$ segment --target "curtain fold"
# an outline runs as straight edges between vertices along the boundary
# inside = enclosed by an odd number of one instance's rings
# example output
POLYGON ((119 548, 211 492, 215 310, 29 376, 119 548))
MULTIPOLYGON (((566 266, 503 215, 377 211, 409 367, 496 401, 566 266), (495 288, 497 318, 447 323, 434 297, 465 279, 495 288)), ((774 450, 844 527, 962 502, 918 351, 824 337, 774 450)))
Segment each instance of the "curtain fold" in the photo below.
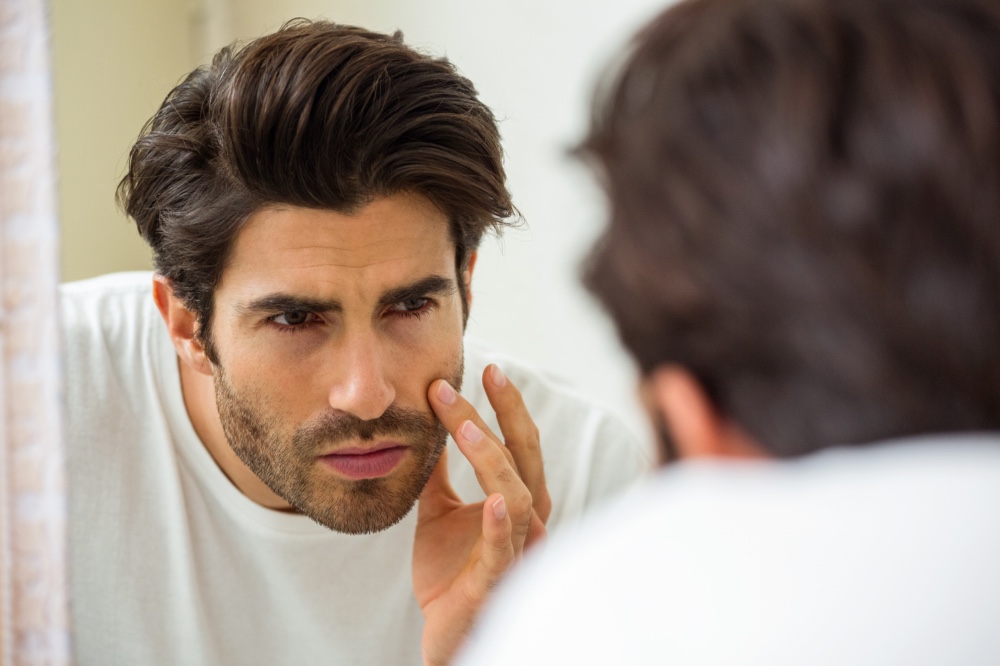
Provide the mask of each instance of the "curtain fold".
POLYGON ((54 132, 46 3, 41 0, 0 0, 0 425, 0 593, 0 654, 3 666, 70 664, 70 636, 67 605, 66 502, 61 426, 59 339, 57 321, 58 241, 54 163, 54 132))

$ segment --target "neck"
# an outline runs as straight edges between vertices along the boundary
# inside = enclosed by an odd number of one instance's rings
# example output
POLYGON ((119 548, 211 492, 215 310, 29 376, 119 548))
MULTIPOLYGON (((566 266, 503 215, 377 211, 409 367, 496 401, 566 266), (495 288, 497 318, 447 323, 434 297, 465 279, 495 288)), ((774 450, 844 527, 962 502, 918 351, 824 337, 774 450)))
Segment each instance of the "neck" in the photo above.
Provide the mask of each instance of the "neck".
POLYGON ((257 476, 233 451, 223 430, 216 403, 213 376, 196 371, 178 358, 182 393, 186 411, 197 435, 216 463, 229 480, 248 498, 267 508, 284 511, 292 511, 291 506, 261 481, 257 476))

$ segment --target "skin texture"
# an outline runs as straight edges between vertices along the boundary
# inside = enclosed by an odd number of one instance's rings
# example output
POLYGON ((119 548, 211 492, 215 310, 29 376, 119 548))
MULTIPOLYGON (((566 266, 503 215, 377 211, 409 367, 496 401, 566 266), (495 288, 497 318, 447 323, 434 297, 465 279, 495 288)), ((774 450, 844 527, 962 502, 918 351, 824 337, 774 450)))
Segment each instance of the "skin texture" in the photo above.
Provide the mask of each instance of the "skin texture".
MULTIPOLYGON (((247 497, 270 509, 302 512, 332 528, 351 533, 384 529, 404 516, 420 498, 413 559, 414 592, 425 616, 423 651, 426 664, 446 664, 468 632, 484 600, 526 548, 543 537, 551 505, 545 481, 538 433, 516 387, 492 364, 483 371, 483 384, 502 431, 500 435, 490 432, 470 404, 450 387, 461 388, 464 320, 455 271, 455 250, 444 214, 420 196, 402 194, 374 201, 353 214, 287 207, 265 209, 252 216, 240 232, 216 293, 211 336, 220 364, 211 364, 196 334, 196 318, 173 293, 169 281, 157 275, 152 290, 179 357, 182 391, 193 427, 222 470, 247 497), (331 468, 321 458, 345 449, 370 449, 387 445, 404 447, 406 453, 392 471, 377 478, 352 479, 331 468), (452 435, 488 497, 481 503, 465 504, 451 488, 442 449, 445 431, 452 435)), ((470 286, 475 255, 462 277, 470 286)))

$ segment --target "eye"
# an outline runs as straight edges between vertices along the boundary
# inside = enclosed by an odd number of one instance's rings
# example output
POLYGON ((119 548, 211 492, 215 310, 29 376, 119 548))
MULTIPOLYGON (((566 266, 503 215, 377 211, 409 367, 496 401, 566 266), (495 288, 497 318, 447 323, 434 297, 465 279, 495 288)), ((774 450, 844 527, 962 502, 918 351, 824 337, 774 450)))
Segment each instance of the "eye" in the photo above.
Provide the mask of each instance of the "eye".
POLYGON ((431 303, 430 299, 423 297, 415 297, 399 301, 388 308, 389 314, 405 316, 419 316, 429 309, 431 303))
POLYGON ((295 310, 281 313, 270 318, 270 321, 282 327, 299 327, 310 322, 314 315, 309 312, 301 310, 295 310))
POLYGON ((412 298, 401 302, 399 305, 403 310, 407 311, 420 310, 429 300, 425 298, 412 298))

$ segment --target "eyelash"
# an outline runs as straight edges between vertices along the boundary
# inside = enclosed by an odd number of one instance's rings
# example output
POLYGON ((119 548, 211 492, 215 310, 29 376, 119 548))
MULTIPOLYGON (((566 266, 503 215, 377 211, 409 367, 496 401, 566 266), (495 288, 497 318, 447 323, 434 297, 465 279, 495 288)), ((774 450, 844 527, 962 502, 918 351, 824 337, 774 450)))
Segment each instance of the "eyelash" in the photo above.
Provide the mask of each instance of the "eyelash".
MULTIPOLYGON (((320 323, 320 318, 314 313, 310 312, 304 312, 309 318, 306 322, 297 325, 276 323, 275 319, 291 312, 303 312, 305 311, 288 311, 273 315, 267 318, 268 325, 282 333, 297 333, 311 328, 320 323)), ((431 298, 422 297, 419 299, 407 299, 410 300, 422 300, 424 302, 420 308, 413 310, 388 310, 387 314, 394 317, 411 318, 419 319, 429 312, 435 304, 431 298)))
POLYGON ((301 311, 287 311, 268 317, 267 322, 269 326, 281 333, 297 333, 311 328, 318 323, 318 316, 310 312, 304 312, 310 318, 304 323, 294 325, 290 324, 281 324, 274 322, 277 318, 293 312, 303 312, 301 311))
POLYGON ((412 317, 419 318, 428 313, 434 304, 430 298, 420 297, 421 298, 407 299, 408 300, 420 300, 424 302, 420 307, 414 310, 389 310, 390 315, 394 316, 410 318, 412 317))

